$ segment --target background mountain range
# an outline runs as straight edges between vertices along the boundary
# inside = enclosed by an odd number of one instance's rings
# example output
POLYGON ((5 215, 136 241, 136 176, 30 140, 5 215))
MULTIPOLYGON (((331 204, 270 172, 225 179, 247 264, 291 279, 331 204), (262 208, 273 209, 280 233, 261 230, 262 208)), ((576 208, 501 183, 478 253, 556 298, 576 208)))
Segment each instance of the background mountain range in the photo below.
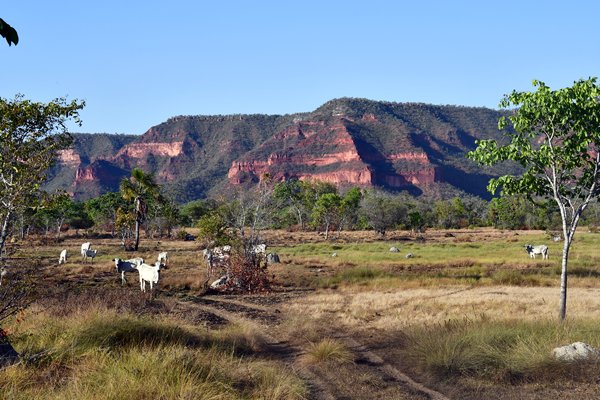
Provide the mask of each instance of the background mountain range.
POLYGON ((484 169, 464 157, 474 147, 477 139, 503 139, 496 123, 503 112, 485 108, 431 105, 418 103, 396 103, 347 98, 330 100, 312 112, 279 115, 177 116, 151 128, 142 135, 75 134, 74 148, 60 152, 58 164, 50 171, 45 190, 63 189, 73 194, 76 199, 83 200, 105 192, 118 190, 119 181, 130 174, 132 168, 139 167, 152 174, 180 203, 225 192, 234 185, 247 185, 258 181, 266 172, 277 180, 295 178, 327 181, 342 186, 376 187, 394 191, 407 191, 414 195, 424 195, 443 198, 467 193, 487 198, 491 197, 485 188, 490 178, 504 173, 518 173, 518 167, 506 164, 484 169))

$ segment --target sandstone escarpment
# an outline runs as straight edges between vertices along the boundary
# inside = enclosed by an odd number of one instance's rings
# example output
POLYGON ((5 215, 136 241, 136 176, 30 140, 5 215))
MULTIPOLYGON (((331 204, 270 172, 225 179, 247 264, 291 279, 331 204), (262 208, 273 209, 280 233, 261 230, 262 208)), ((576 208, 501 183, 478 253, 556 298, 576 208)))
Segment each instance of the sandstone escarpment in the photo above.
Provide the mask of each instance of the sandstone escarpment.
POLYGON ((328 121, 299 121, 283 130, 254 151, 241 159, 233 161, 228 172, 229 181, 233 184, 240 184, 247 181, 257 181, 267 174, 277 180, 289 179, 318 180, 343 185, 371 186, 376 185, 399 189, 432 184, 441 179, 440 173, 424 151, 395 152, 387 155, 378 146, 368 142, 367 134, 370 126, 378 121, 374 115, 366 114, 360 119, 350 118, 336 109, 335 119, 328 121))
POLYGON ((125 146, 117 153, 115 158, 121 158, 123 157, 140 159, 146 157, 151 154, 155 156, 164 157, 175 157, 181 154, 182 152, 183 141, 176 141, 178 142, 164 143, 133 143, 125 146))
POLYGON ((79 154, 73 149, 62 150, 58 151, 57 157, 58 163, 64 166, 71 167, 78 167, 81 163, 81 158, 79 154))
POLYGON ((72 190, 82 199, 110 190, 118 190, 119 180, 137 167, 154 174, 158 182, 183 202, 224 192, 230 184, 259 181, 265 174, 276 180, 290 179, 319 180, 341 185, 370 186, 409 191, 415 194, 426 192, 445 195, 448 188, 484 196, 489 178, 506 173, 518 173, 513 166, 482 168, 465 159, 465 154, 474 148, 476 140, 502 137, 497 130, 497 121, 501 113, 489 109, 407 103, 376 102, 363 99, 335 99, 308 113, 280 115, 181 116, 172 118, 151 128, 141 136, 76 134, 75 149, 60 152, 58 161, 49 175, 51 180, 46 188, 72 190))

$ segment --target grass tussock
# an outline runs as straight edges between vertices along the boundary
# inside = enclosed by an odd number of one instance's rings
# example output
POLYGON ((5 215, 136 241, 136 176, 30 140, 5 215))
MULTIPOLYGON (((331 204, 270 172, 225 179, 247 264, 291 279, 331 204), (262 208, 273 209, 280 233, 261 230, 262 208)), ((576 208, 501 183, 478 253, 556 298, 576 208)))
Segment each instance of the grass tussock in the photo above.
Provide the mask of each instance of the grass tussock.
POLYGON ((23 362, 0 371, 0 391, 2 398, 17 399, 166 399, 235 399, 240 398, 295 399, 305 398, 305 390, 300 380, 291 373, 273 364, 255 358, 256 335, 243 327, 234 334, 230 331, 209 332, 177 321, 161 320, 103 309, 92 308, 60 317, 53 317, 41 312, 12 327, 11 342, 22 355, 23 362))
POLYGON ((540 276, 532 275, 527 273, 523 271, 515 270, 498 270, 492 274, 491 278, 493 283, 499 285, 524 286, 543 286, 544 282, 540 276))
POLYGON ((406 331, 408 339, 405 352, 421 372, 429 375, 436 379, 473 378, 503 383, 536 382, 549 382, 556 379, 568 377, 575 380, 584 380, 592 374, 597 374, 597 364, 584 362, 572 363, 560 363, 552 357, 551 352, 553 348, 579 341, 583 341, 597 348, 600 344, 600 326, 597 321, 571 321, 562 325, 554 321, 489 321, 484 318, 477 321, 468 320, 456 321, 449 321, 431 326, 419 326, 406 331))
POLYGON ((394 279, 394 275, 381 269, 378 269, 366 267, 352 267, 354 268, 345 269, 330 277, 324 277, 320 282, 320 287, 327 288, 336 287, 342 284, 364 284, 371 281, 378 280, 394 279))
POLYGON ((310 342, 306 353, 303 357, 303 362, 307 364, 315 364, 328 362, 343 363, 354 362, 354 357, 351 351, 346 348, 342 343, 334 339, 326 338, 316 342, 310 342))

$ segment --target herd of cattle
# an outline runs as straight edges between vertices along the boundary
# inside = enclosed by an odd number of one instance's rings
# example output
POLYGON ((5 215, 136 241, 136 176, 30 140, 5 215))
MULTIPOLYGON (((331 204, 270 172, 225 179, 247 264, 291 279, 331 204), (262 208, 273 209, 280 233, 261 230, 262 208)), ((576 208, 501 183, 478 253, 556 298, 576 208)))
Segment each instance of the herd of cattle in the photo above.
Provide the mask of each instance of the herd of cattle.
MULTIPOLYGON (((153 285, 157 285, 160 277, 160 270, 167 267, 168 257, 168 252, 162 252, 158 254, 157 261, 153 264, 147 264, 144 259, 140 257, 124 260, 120 258, 113 259, 117 273, 121 275, 121 283, 123 286, 126 282, 125 274, 128 273, 138 272, 140 283, 140 288, 142 292, 146 292, 146 283, 150 284, 150 290, 153 291, 153 285)), ((231 250, 231 246, 226 245, 203 250, 203 257, 207 266, 207 276, 210 278, 218 269, 223 269, 228 271, 230 264, 231 250)), ((96 249, 92 249, 90 241, 81 245, 81 256, 83 262, 92 261, 98 254, 96 249)), ((253 255, 267 258, 266 250, 267 248, 266 244, 259 244, 251 247, 248 251, 253 255)), ((67 259, 67 250, 63 249, 59 256, 58 264, 65 264, 67 259)), ((269 260, 272 260, 273 254, 269 254, 269 260)), ((220 277, 218 281, 222 281, 224 277, 220 277)))
MULTIPOLYGON (((147 264, 144 259, 139 257, 125 260, 118 258, 113 259, 116 271, 121 275, 121 285, 126 284, 125 273, 129 273, 138 272, 140 283, 140 288, 142 292, 146 292, 146 283, 149 283, 151 291, 154 285, 158 283, 160 276, 160 270, 167 267, 168 257, 168 252, 160 252, 154 264, 147 264)), ((224 270, 228 271, 230 265, 232 248, 228 245, 224 245, 202 250, 202 252, 207 268, 207 277, 212 277, 217 270, 224 270)), ((266 244, 257 244, 245 250, 250 256, 264 257, 268 263, 275 262, 279 262, 277 255, 272 253, 267 254, 267 248, 266 244)), ((526 244, 525 249, 531 258, 536 258, 537 255, 541 255, 543 259, 548 259, 548 246, 544 245, 536 245, 526 244)), ((94 260, 98 253, 96 249, 92 249, 90 241, 81 245, 81 251, 82 261, 94 260)), ((61 251, 59 258, 59 264, 66 263, 67 253, 67 249, 61 251)), ((226 276, 222 276, 210 286, 217 286, 226 281, 226 276)), ((398 248, 392 247, 389 252, 398 252, 398 248)), ((412 258, 414 254, 410 253, 405 258, 412 258)), ((0 286, 1 282, 3 274, 0 274, 0 286)), ((333 256, 337 255, 335 252, 333 256)))

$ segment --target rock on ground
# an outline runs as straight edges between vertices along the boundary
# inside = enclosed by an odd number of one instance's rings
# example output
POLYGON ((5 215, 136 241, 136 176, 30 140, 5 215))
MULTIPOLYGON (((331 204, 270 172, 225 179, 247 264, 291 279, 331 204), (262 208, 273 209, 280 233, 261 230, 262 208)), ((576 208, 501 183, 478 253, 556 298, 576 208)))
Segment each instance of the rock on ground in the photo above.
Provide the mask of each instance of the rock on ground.
POLYGON ((555 358, 560 361, 566 361, 587 360, 600 357, 600 350, 596 349, 589 345, 585 343, 581 342, 575 342, 575 343, 553 349, 552 353, 555 358))

